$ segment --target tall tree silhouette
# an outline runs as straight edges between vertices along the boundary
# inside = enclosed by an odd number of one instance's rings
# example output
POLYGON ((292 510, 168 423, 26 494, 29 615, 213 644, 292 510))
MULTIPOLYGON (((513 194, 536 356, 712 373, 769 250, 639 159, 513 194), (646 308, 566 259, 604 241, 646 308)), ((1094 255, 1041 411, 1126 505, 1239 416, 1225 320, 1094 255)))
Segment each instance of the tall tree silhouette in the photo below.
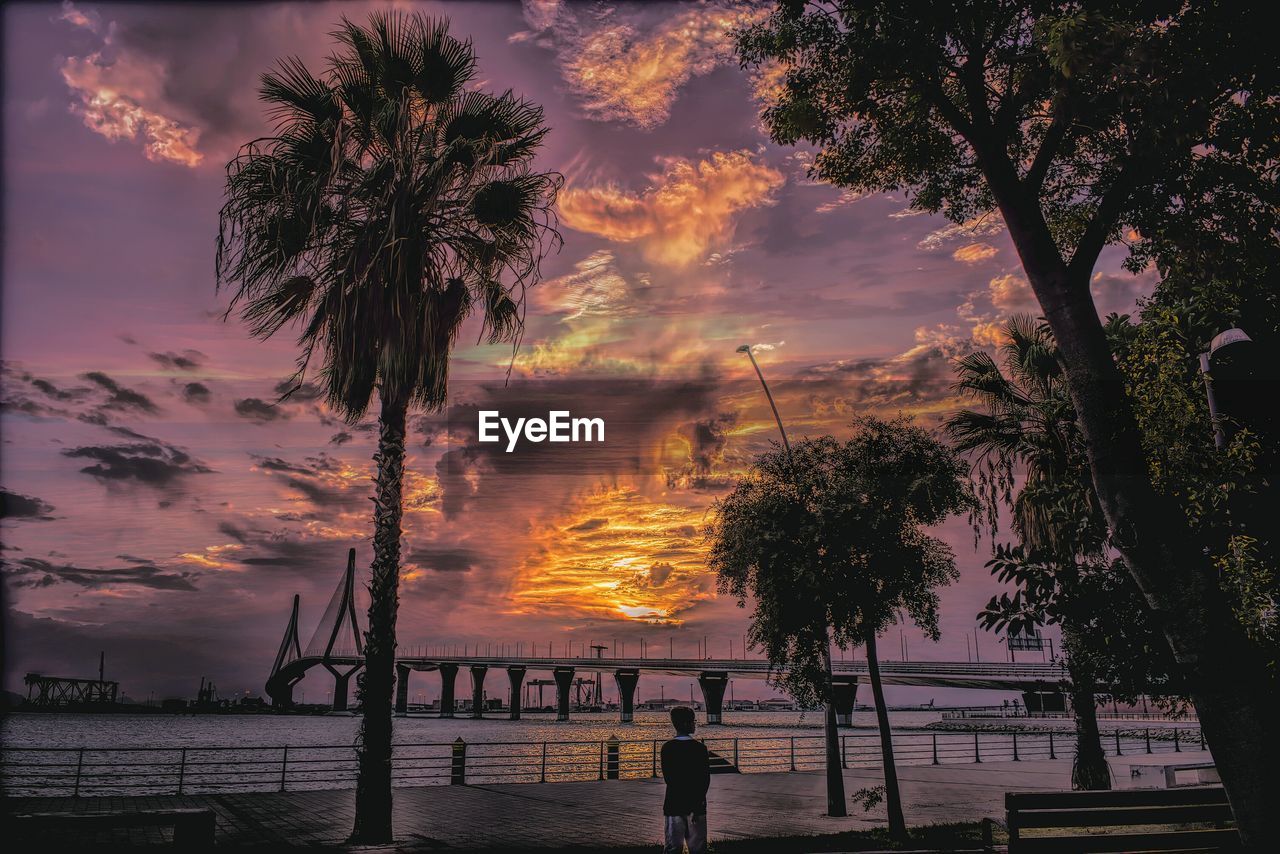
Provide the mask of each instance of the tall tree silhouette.
POLYGON ((315 361, 328 406, 352 423, 363 417, 377 394, 379 422, 374 508, 374 543, 360 733, 354 843, 383 843, 391 840, 391 739, 406 421, 410 408, 440 409, 446 403, 449 354, 464 319, 477 312, 488 341, 516 343, 522 330, 525 289, 538 281, 540 261, 559 240, 552 206, 562 178, 534 170, 532 160, 547 131, 540 108, 511 94, 475 92, 476 59, 470 42, 450 35, 448 20, 379 11, 362 27, 344 18, 333 34, 338 47, 319 76, 291 57, 263 76, 260 95, 276 125, 273 134, 246 144, 228 166, 216 262, 218 285, 235 288, 229 313, 238 307, 252 334, 263 339, 296 324, 301 352, 295 382, 300 384, 315 361))
POLYGON ((842 648, 865 645, 880 734, 890 835, 899 842, 907 838, 876 648, 877 635, 906 615, 935 640, 939 637, 937 589, 958 577, 950 547, 923 530, 973 506, 962 460, 924 430, 903 419, 888 421, 868 417, 855 420, 856 435, 845 443, 828 436, 796 442, 791 457, 776 449, 757 456, 749 474, 718 504, 710 530, 709 564, 717 573, 720 590, 754 606, 748 638, 764 649, 786 690, 803 703, 830 698, 829 649, 832 640, 842 648))
MULTIPOLYGON (((1153 488, 1139 425, 1091 295, 1094 268, 1106 245, 1133 241, 1189 211, 1206 234, 1224 234, 1222 213, 1274 182, 1276 123, 1280 113, 1280 45, 1258 22, 1262 4, 1207 2, 1100 3, 964 0, 946 4, 906 4, 891 0, 781 0, 772 16, 738 34, 739 53, 745 65, 781 64, 783 78, 763 117, 775 142, 814 144, 813 177, 863 192, 906 191, 914 209, 942 213, 958 225, 999 213, 1059 348, 1100 506, 1119 552, 1183 671, 1247 848, 1272 836, 1273 806, 1280 801, 1280 730, 1271 723, 1280 700, 1280 679, 1261 645, 1243 630, 1177 502, 1153 488)), ((1275 224, 1262 203, 1260 223, 1275 224)))
POLYGON ((1051 331, 1027 315, 1016 315, 1005 322, 1001 352, 1005 368, 984 351, 976 351, 956 361, 957 389, 983 406, 978 410, 962 410, 949 418, 945 428, 959 450, 973 453, 973 468, 987 528, 995 535, 1002 504, 1009 506, 1019 547, 999 550, 992 565, 1004 581, 1017 582, 1016 596, 993 597, 980 617, 987 628, 1024 630, 1045 622, 1061 623, 1066 658, 1072 679, 1072 697, 1077 736, 1072 778, 1075 789, 1110 789, 1110 773, 1100 742, 1094 695, 1094 679, 1081 646, 1076 619, 1083 621, 1086 615, 1072 610, 1090 607, 1088 574, 1112 570, 1107 550, 1106 526, 1089 475, 1086 456, 1051 331), (1018 468, 1026 478, 1022 487, 1015 488, 1018 468))

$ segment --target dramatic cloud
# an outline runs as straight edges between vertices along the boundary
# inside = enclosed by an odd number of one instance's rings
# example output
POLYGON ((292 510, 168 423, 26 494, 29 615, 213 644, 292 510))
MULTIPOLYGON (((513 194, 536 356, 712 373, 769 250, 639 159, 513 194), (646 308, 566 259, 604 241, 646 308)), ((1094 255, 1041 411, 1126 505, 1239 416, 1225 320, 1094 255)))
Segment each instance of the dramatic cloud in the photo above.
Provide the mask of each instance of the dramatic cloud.
POLYGON ((775 192, 786 182, 782 174, 766 164, 757 162, 749 151, 718 152, 696 163, 683 158, 662 159, 663 173, 651 177, 651 186, 640 194, 611 185, 567 188, 560 196, 560 212, 565 224, 577 230, 598 235, 617 242, 637 242, 647 260, 675 267, 684 267, 703 258, 711 248, 722 247, 732 239, 737 215, 747 209, 773 204, 775 192))
POLYGON ((996 256, 1000 250, 990 244, 979 242, 957 248, 952 254, 953 259, 971 264, 988 260, 996 256))
POLYGON ((201 366, 207 358, 203 353, 195 350, 186 350, 182 353, 166 352, 151 352, 146 355, 165 369, 189 371, 194 370, 201 366))
POLYGON ((234 409, 236 414, 243 418, 259 423, 265 423, 290 417, 289 412, 282 407, 268 403, 258 398, 247 398, 234 402, 234 409))
POLYGON ((166 69, 147 59, 120 51, 113 60, 105 58, 103 52, 97 51, 83 57, 68 57, 62 67, 62 77, 75 98, 70 110, 81 117, 86 127, 112 141, 128 140, 141 142, 145 156, 152 161, 166 161, 194 168, 204 157, 197 148, 201 130, 184 124, 143 105, 161 99, 166 82, 166 69))
POLYGON ((55 517, 50 515, 55 508, 50 504, 36 497, 28 496, 0 489, 0 517, 27 520, 50 521, 55 517))
MULTIPOLYGON (((990 212, 961 223, 950 223, 929 233, 918 244, 918 248, 930 251, 941 249, 950 242, 960 239, 970 239, 994 236, 1003 232, 1005 228, 1002 217, 997 212, 990 212)), ((901 215, 908 215, 916 212, 906 209, 901 215)))
POLYGON ((93 464, 80 468, 81 472, 107 483, 131 482, 158 487, 169 486, 187 475, 212 472, 209 468, 194 460, 185 452, 173 446, 157 442, 109 446, 85 446, 62 450, 62 454, 68 458, 93 460, 93 464))
POLYGON ((91 589, 122 587, 141 587, 155 590, 191 592, 196 590, 191 574, 167 571, 149 563, 113 569, 79 567, 70 565, 58 565, 39 558, 24 558, 6 562, 4 568, 12 583, 20 587, 46 587, 60 583, 68 583, 91 589))
POLYGON ((428 571, 441 572, 469 572, 475 567, 484 565, 486 560, 483 554, 469 548, 453 547, 424 546, 411 549, 406 553, 406 560, 428 571))
POLYGON ((660 5, 651 12, 643 7, 615 8, 541 2, 525 4, 525 15, 532 31, 516 35, 514 41, 541 35, 557 52, 564 77, 574 95, 580 98, 584 114, 599 121, 620 121, 649 130, 666 122, 681 87, 692 77, 702 76, 734 60, 731 30, 766 14, 768 10, 739 3, 712 2, 690 7, 660 5))
POLYGON ((252 455, 255 468, 274 477, 292 492, 299 494, 316 509, 331 508, 353 511, 368 508, 367 496, 371 493, 372 487, 367 470, 354 468, 343 461, 322 452, 315 456, 308 456, 301 462, 295 462, 276 457, 252 455))
POLYGON ((144 394, 120 385, 119 383, 104 373, 96 371, 83 374, 82 378, 95 384, 108 393, 107 401, 101 405, 102 409, 155 415, 159 410, 155 403, 144 394))
POLYGON ((200 382, 191 382, 184 385, 182 391, 182 396, 188 403, 197 404, 203 404, 208 402, 211 398, 211 391, 206 385, 200 382))

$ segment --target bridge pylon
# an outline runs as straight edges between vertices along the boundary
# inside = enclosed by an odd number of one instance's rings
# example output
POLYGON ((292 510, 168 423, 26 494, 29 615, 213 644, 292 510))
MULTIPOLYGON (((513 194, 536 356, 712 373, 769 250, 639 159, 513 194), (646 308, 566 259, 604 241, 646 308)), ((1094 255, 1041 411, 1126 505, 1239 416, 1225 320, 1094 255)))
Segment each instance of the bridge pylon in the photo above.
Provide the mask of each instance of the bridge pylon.
MULTIPOLYGON (((346 711, 348 706, 349 683, 352 676, 363 667, 363 660, 343 672, 334 663, 335 654, 350 656, 351 651, 337 646, 345 626, 349 626, 356 657, 363 658, 363 641, 358 622, 355 604, 355 548, 350 548, 347 566, 338 588, 335 592, 336 613, 333 609, 334 599, 326 613, 326 617, 333 612, 333 625, 328 635, 322 655, 322 665, 334 676, 335 684, 332 700, 332 710, 337 711, 346 711)), ((311 644, 320 637, 327 620, 323 619, 311 644)))
POLYGON ((272 667, 266 686, 273 706, 287 707, 293 704, 292 694, 293 686, 302 679, 302 674, 289 677, 283 676, 281 672, 286 666, 302 657, 298 633, 298 622, 300 595, 294 594, 291 615, 272 667))

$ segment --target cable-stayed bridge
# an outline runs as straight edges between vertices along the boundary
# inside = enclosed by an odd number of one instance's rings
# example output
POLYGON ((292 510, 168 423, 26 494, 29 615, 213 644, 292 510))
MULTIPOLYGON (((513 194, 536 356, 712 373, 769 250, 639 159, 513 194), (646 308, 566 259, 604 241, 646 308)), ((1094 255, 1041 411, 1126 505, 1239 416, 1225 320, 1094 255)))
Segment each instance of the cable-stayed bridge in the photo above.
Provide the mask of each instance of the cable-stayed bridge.
MULTIPOLYGON (((505 670, 511 692, 509 717, 519 719, 524 678, 529 671, 551 672, 557 691, 557 719, 568 720, 573 683, 577 674, 612 672, 618 691, 621 721, 632 720, 636 688, 642 673, 695 677, 701 688, 708 723, 721 723, 724 695, 729 678, 767 678, 772 671, 767 660, 742 658, 673 658, 605 656, 606 647, 593 647, 598 656, 566 656, 538 655, 531 643, 526 655, 523 643, 512 650, 504 645, 479 651, 401 646, 397 654, 396 712, 408 711, 410 673, 436 671, 441 679, 441 717, 453 717, 456 704, 456 678, 460 668, 470 671, 472 695, 471 716, 483 715, 486 679, 490 670, 505 670)), ((293 703, 293 688, 312 667, 322 666, 335 677, 334 710, 346 710, 350 679, 364 666, 363 639, 355 603, 355 549, 349 551, 348 564, 307 647, 299 643, 298 620, 299 596, 294 596, 292 613, 265 688, 275 706, 286 707, 293 703)), ((1029 711, 1062 711, 1070 676, 1060 663, 882 661, 879 668, 884 684, 1022 691, 1029 711)), ((836 712, 844 724, 851 721, 858 683, 870 679, 866 661, 833 662, 836 712)))

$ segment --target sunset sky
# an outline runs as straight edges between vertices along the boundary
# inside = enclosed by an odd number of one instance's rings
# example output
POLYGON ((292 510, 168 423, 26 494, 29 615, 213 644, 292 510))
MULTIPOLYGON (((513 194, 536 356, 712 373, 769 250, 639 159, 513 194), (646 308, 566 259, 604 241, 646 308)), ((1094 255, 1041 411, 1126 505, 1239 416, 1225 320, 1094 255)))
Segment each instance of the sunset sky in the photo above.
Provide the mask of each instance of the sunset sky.
MULTIPOLYGON (((998 216, 960 226, 910 210, 903 195, 853 195, 808 179, 809 150, 773 146, 757 118, 775 80, 739 70, 727 33, 766 7, 724 2, 603 5, 527 2, 397 4, 452 19, 453 33, 474 39, 483 89, 513 91, 543 106, 551 129, 538 164, 566 176, 558 211, 565 246, 545 262, 520 350, 476 345, 474 328, 454 355, 450 412, 412 417, 400 627, 401 643, 623 641, 688 652, 706 635, 713 655, 739 650, 747 614, 717 592, 702 558, 708 507, 776 431, 749 364, 735 347, 753 343, 793 437, 847 432, 853 415, 911 413, 931 427, 952 408, 950 360, 991 342, 1002 317, 1037 309, 998 216), (560 408, 607 421, 606 447, 564 445, 508 455, 460 435, 480 407, 523 416, 560 408)), ((3 523, 7 689, 19 692, 26 671, 90 676, 100 650, 130 696, 192 695, 204 674, 227 692, 260 692, 297 592, 305 646, 354 546, 362 574, 371 560, 372 423, 343 425, 307 389, 280 404, 278 386, 294 370, 295 340, 253 341, 215 288, 213 256, 226 164, 240 145, 267 133, 257 77, 290 54, 320 71, 339 17, 364 18, 362 4, 142 5, 9 4, 4 13, 3 483, 11 515, 3 523)), ((911 659, 965 659, 976 612, 995 589, 964 518, 939 531, 954 546, 963 580, 943 594, 942 644, 934 646, 908 626, 911 659)), ((1105 254, 1094 284, 1100 313, 1129 310, 1153 280, 1121 271, 1118 254, 1105 254)), ((983 659, 1004 654, 991 635, 982 635, 983 659)), ((889 696, 960 698, 931 688, 889 696)), ((896 629, 883 655, 898 658, 896 629)))

